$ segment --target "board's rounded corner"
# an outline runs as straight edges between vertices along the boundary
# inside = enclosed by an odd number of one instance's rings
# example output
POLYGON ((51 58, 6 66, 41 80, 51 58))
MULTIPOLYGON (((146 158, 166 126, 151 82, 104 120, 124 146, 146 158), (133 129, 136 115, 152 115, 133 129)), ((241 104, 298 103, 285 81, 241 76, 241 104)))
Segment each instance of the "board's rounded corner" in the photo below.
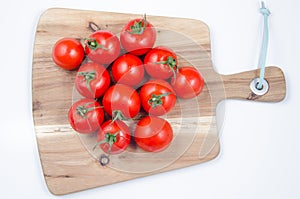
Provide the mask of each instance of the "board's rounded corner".
POLYGON ((58 12, 56 11, 61 10, 64 8, 54 7, 50 7, 52 8, 49 8, 42 10, 39 16, 39 21, 40 23, 41 19, 43 19, 45 16, 50 15, 54 12, 58 12))
POLYGON ((48 15, 48 13, 53 11, 54 10, 59 8, 48 8, 44 10, 42 10, 39 14, 39 16, 37 16, 37 28, 38 26, 41 22, 44 17, 48 15))
MULTIPOLYGON (((276 97, 273 102, 279 102, 284 101, 287 97, 287 83, 286 76, 282 68, 279 66, 271 65, 273 66, 268 66, 267 69, 268 70, 272 71, 277 74, 278 83, 281 87, 280 88, 281 91, 280 94, 277 94, 276 97)), ((279 89, 277 86, 277 90, 279 89)))
POLYGON ((42 11, 41 16, 40 14, 41 17, 48 14, 50 12, 52 12, 61 9, 57 7, 50 7, 52 8, 48 8, 42 11))
POLYGON ((219 157, 221 152, 220 142, 218 140, 212 147, 209 151, 205 151, 203 154, 199 153, 199 158, 200 160, 211 161, 219 157))
POLYGON ((200 19, 193 19, 201 23, 201 25, 205 27, 206 30, 207 28, 207 32, 210 33, 210 29, 208 24, 202 20, 200 19))
POLYGON ((216 145, 217 148, 216 153, 215 153, 212 155, 210 160, 212 160, 216 159, 220 156, 221 152, 220 144, 219 141, 216 145))
POLYGON ((54 187, 50 185, 46 178, 46 175, 44 178, 46 186, 46 189, 48 193, 54 196, 62 196, 68 194, 70 193, 66 193, 60 192, 54 187))

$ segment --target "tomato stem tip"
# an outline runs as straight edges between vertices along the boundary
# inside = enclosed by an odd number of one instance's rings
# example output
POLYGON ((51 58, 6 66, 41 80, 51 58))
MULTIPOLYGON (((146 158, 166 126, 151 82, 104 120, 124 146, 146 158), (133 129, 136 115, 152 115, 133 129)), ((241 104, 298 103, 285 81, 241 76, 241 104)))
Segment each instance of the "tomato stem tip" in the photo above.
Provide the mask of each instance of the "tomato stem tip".
POLYGON ((86 82, 87 86, 88 89, 91 94, 93 94, 91 87, 90 82, 96 78, 96 74, 94 70, 90 71, 86 71, 88 72, 82 71, 83 72, 78 72, 78 76, 83 76, 86 82))
POLYGON ((121 110, 115 110, 113 111, 112 112, 112 122, 113 122, 117 120, 127 120, 127 119, 124 115, 121 110))
POLYGON ((148 100, 148 104, 153 108, 160 106, 163 104, 162 99, 162 98, 167 96, 171 94, 171 92, 166 92, 168 93, 163 93, 159 95, 153 94, 152 94, 150 99, 148 100))
POLYGON ((142 19, 139 21, 137 22, 136 20, 132 26, 130 26, 130 30, 128 32, 131 34, 136 34, 140 35, 143 34, 143 33, 145 30, 147 26, 146 14, 145 13, 143 19, 142 19))
POLYGON ((89 48, 92 50, 102 49, 105 50, 109 50, 109 48, 107 48, 104 46, 99 44, 96 39, 90 38, 86 38, 85 41, 85 43, 88 47, 89 48))
POLYGON ((85 103, 84 105, 76 107, 77 114, 79 114, 82 118, 86 118, 86 114, 90 111, 95 110, 97 108, 101 108, 101 106, 94 107, 94 106, 87 108, 87 106, 95 102, 87 102, 89 103, 85 103))

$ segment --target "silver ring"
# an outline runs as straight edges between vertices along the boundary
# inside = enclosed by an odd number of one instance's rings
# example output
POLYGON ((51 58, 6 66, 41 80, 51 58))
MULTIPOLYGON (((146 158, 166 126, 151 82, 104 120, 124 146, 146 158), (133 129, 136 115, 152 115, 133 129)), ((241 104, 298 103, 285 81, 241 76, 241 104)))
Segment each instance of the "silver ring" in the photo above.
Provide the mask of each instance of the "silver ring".
POLYGON ((260 78, 256 78, 252 80, 250 84, 250 88, 253 93, 257 95, 261 95, 260 96, 265 94, 267 93, 269 89, 269 85, 267 81, 264 78, 262 83, 262 87, 261 89, 257 88, 258 83, 259 85, 260 78))

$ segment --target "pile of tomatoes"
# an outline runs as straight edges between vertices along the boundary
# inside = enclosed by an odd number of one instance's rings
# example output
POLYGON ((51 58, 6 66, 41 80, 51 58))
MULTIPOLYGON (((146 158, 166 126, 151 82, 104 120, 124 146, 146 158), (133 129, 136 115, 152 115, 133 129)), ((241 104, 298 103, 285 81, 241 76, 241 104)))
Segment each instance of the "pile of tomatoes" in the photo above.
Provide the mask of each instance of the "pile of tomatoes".
POLYGON ((175 105, 177 98, 190 99, 200 94, 204 86, 204 79, 198 70, 192 66, 179 66, 177 55, 169 48, 165 46, 155 46, 156 36, 156 29, 145 17, 131 20, 124 26, 118 36, 107 30, 97 30, 81 42, 72 38, 63 38, 56 42, 52 50, 52 57, 55 64, 60 67, 67 70, 77 70, 75 80, 75 88, 83 98, 73 104, 69 109, 68 118, 73 129, 79 133, 86 134, 97 132, 97 143, 96 147, 100 147, 107 155, 123 152, 130 144, 132 139, 142 149, 149 152, 161 152, 169 146, 173 138, 173 130, 169 122, 161 117, 171 111, 175 105), (124 121, 128 119, 135 119, 140 112, 146 113, 133 127, 129 127, 124 121))

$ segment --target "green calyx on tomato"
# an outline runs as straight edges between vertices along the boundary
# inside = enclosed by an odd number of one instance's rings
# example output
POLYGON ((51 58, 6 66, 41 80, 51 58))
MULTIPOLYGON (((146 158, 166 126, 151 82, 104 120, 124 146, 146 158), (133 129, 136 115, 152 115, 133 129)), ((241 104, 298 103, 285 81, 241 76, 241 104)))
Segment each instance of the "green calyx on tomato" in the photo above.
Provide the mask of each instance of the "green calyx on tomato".
POLYGON ((87 84, 88 91, 89 90, 92 94, 92 88, 91 90, 90 82, 95 79, 96 75, 95 71, 89 71, 85 72, 81 71, 83 72, 78 72, 78 76, 83 76, 87 84))
POLYGON ((151 98, 148 100, 148 104, 153 108, 160 106, 163 104, 162 99, 162 98, 167 96, 173 93, 169 92, 168 93, 164 93, 159 95, 152 94, 151 98))
POLYGON ((111 151, 112 146, 117 140, 117 135, 118 135, 120 131, 118 131, 115 133, 114 134, 109 132, 105 134, 105 138, 102 140, 98 142, 97 143, 93 148, 93 150, 95 150, 97 146, 102 145, 100 144, 105 144, 105 143, 109 144, 109 148, 107 154, 110 154, 110 149, 111 151))
POLYGON ((78 106, 76 109, 78 115, 79 114, 82 118, 86 118, 86 114, 90 111, 95 110, 95 108, 101 108, 99 107, 93 107, 87 108, 88 105, 92 103, 87 103, 82 106, 78 106))
POLYGON ((109 48, 103 47, 105 46, 99 44, 96 39, 90 38, 85 38, 85 42, 89 49, 90 48, 92 50, 102 49, 105 50, 109 50, 109 48))
POLYGON ((118 120, 126 120, 127 119, 123 114, 121 110, 116 110, 112 111, 112 122, 118 120))
POLYGON ((164 64, 168 66, 172 69, 175 70, 173 69, 177 66, 176 63, 176 58, 175 60, 172 56, 168 56, 166 60, 165 61, 155 62, 157 64, 164 64))
POLYGON ((130 31, 128 31, 129 33, 134 34, 139 34, 139 35, 143 34, 143 33, 146 28, 147 24, 146 17, 146 13, 143 18, 144 19, 141 19, 138 23, 136 20, 132 26, 130 26, 130 31))
POLYGON ((113 134, 113 133, 108 132, 105 134, 105 138, 102 140, 98 142, 97 143, 93 148, 94 151, 99 145, 104 144, 108 144, 109 146, 107 153, 109 155, 102 154, 99 159, 100 164, 103 166, 107 165, 108 164, 110 160, 109 158, 111 149, 114 143, 117 142, 117 135, 118 135, 120 131, 117 131, 117 132, 113 134))
POLYGON ((170 67, 170 68, 173 73, 174 78, 176 78, 177 67, 176 60, 176 59, 171 56, 168 56, 166 60, 165 61, 153 62, 156 64, 164 64, 170 67))

